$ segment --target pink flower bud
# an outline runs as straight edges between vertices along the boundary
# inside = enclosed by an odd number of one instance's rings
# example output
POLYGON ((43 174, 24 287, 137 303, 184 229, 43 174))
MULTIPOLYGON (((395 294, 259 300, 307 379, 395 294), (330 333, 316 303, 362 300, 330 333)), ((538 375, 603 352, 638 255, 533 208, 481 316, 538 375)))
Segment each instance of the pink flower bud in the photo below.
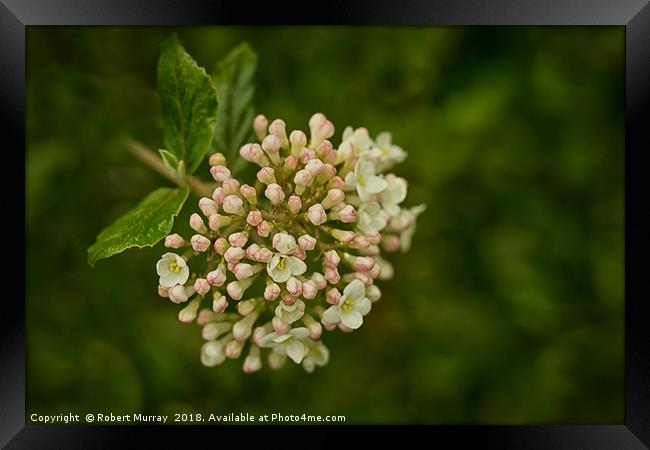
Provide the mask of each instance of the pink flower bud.
POLYGON ((380 265, 375 263, 372 268, 368 271, 368 275, 372 278, 374 279, 379 277, 382 269, 380 265))
POLYGON ((381 240, 381 236, 379 232, 372 232, 370 233, 366 233, 366 236, 371 244, 379 244, 380 240, 381 240))
POLYGON ((208 225, 210 230, 217 231, 222 227, 230 224, 233 221, 230 217, 218 214, 212 214, 208 219, 208 225))
POLYGON ((218 205, 221 205, 226 195, 223 190, 224 189, 220 186, 216 188, 215 188, 212 194, 212 198, 214 202, 218 205))
POLYGON ((372 285, 366 287, 366 297, 372 301, 373 302, 374 302, 378 301, 381 297, 381 290, 376 285, 372 284, 372 285))
POLYGON ((270 183, 267 187, 265 191, 265 196, 270 200, 272 204, 277 205, 281 203, 285 199, 285 195, 280 185, 275 183, 270 183))
POLYGON ((327 285, 327 281, 322 274, 318 272, 313 272, 310 278, 310 279, 315 282, 316 286, 320 290, 324 289, 327 285))
POLYGON ((327 163, 325 165, 324 163, 321 173, 317 178, 316 182, 323 184, 334 178, 337 172, 336 168, 331 164, 327 163))
POLYGON ((237 279, 241 280, 249 278, 254 274, 252 265, 245 263, 236 263, 232 271, 237 279))
POLYGON ((308 123, 310 128, 314 128, 321 124, 323 122, 327 120, 326 116, 324 114, 320 113, 314 113, 310 118, 308 123))
POLYGON ((327 217, 326 213, 324 209, 320 203, 316 203, 308 209, 307 216, 310 222, 316 226, 320 225, 326 221, 327 217))
POLYGON ((271 134, 265 137, 261 144, 262 148, 269 158, 274 165, 279 165, 281 161, 280 160, 279 151, 282 145, 282 139, 271 134))
POLYGON ((381 240, 381 244, 383 249, 388 252, 394 252, 400 249, 400 240, 398 236, 394 235, 384 235, 381 240))
POLYGON ((273 168, 269 167, 262 167, 257 173, 257 179, 262 183, 266 185, 273 184, 271 183, 276 183, 275 172, 273 168))
POLYGON ((169 295, 169 289, 171 288, 167 288, 160 285, 158 285, 158 294, 160 297, 167 298, 169 295))
POLYGON ((259 246, 259 245, 255 243, 251 243, 245 250, 245 257, 248 259, 252 260, 256 260, 255 256, 260 247, 259 246))
POLYGON ((245 184, 240 187, 240 192, 242 196, 246 199, 251 206, 255 206, 256 205, 257 197, 257 193, 254 187, 251 186, 247 184, 245 184))
POLYGON ((226 261, 230 263, 235 264, 239 262, 245 255, 245 251, 240 247, 231 247, 226 250, 223 256, 226 261))
POLYGON ((297 297, 301 295, 302 293, 302 283, 296 278, 292 276, 290 276, 286 283, 286 288, 288 292, 292 295, 297 297))
POLYGON ((296 243, 295 238, 291 235, 287 233, 282 232, 278 232, 273 236, 272 240, 272 244, 275 249, 279 252, 286 255, 293 254, 296 249, 296 243))
POLYGON ((314 299, 318 292, 318 290, 317 286, 315 282, 311 280, 309 280, 302 283, 302 296, 306 299, 314 299))
POLYGON ((290 325, 283 322, 282 321, 279 317, 275 316, 274 316, 272 320, 272 322, 273 330, 279 335, 283 335, 287 333, 290 329, 290 325))
POLYGON ((209 292, 210 288, 210 284, 208 283, 207 279, 201 278, 197 278, 194 284, 194 288, 197 293, 202 296, 209 292))
POLYGON ((347 186, 345 182, 342 178, 338 176, 334 176, 330 181, 329 179, 328 186, 330 188, 335 188, 345 190, 347 186))
POLYGON ((231 359, 236 359, 240 357, 243 349, 244 341, 232 340, 227 343, 225 347, 224 352, 227 357, 231 359))
POLYGON ((223 256, 224 255, 226 251, 230 246, 228 242, 225 238, 221 237, 220 237, 215 240, 213 247, 216 253, 217 252, 219 255, 223 256))
MULTIPOLYGON (((273 256, 273 252, 270 249, 266 248, 260 248, 256 254, 256 260, 263 263, 269 263, 273 256)), ((258 233, 259 235, 259 230, 258 233)))
POLYGON ((317 242, 317 240, 311 236, 306 234, 301 236, 300 236, 298 240, 298 245, 299 245, 301 249, 309 251, 314 249, 317 242))
POLYGON ((259 326, 254 329, 251 339, 254 344, 259 345, 261 338, 268 334, 271 330, 265 326, 259 326))
POLYGON ((203 252, 207 251, 211 244, 210 240, 204 236, 200 234, 196 234, 191 237, 191 244, 193 249, 198 252, 203 252))
POLYGON ((281 291, 279 286, 275 283, 269 283, 268 285, 267 283, 264 293, 264 298, 269 301, 273 301, 273 300, 277 299, 280 294, 281 291))
POLYGON ((297 247, 294 252, 294 256, 304 261, 306 257, 305 249, 304 251, 301 247, 297 247))
POLYGON ((316 158, 316 152, 308 148, 305 147, 301 149, 299 156, 299 160, 305 165, 308 161, 316 158))
POLYGON ((220 294, 214 296, 212 308, 213 312, 218 313, 222 313, 227 308, 228 304, 226 297, 220 294))
POLYGON ((340 144, 336 154, 336 159, 334 163, 339 164, 348 160, 351 158, 354 152, 354 144, 350 141, 345 141, 340 144))
POLYGON ((214 318, 214 314, 210 309, 204 308, 199 311, 196 321, 198 325, 203 326, 211 322, 214 318))
POLYGON ((268 126, 268 131, 271 135, 275 136, 281 140, 281 146, 286 147, 289 143, 286 133, 286 126, 285 122, 281 119, 276 119, 268 126))
POLYGON ((354 261, 353 268, 358 271, 367 272, 371 270, 375 264, 374 258, 363 256, 360 257, 356 257, 354 261))
POLYGON ((210 172, 214 180, 218 182, 222 182, 231 177, 231 173, 229 169, 227 167, 220 165, 216 165, 218 166, 213 166, 210 168, 210 172))
POLYGON ((243 296, 244 290, 243 286, 241 285, 239 281, 233 281, 229 283, 228 283, 226 287, 227 292, 230 297, 235 300, 241 300, 242 296, 243 296))
POLYGON ((250 225, 255 227, 261 223, 263 219, 262 220, 262 215, 261 211, 257 210, 254 210, 250 211, 247 217, 246 222, 250 225))
POLYGON ((323 326, 324 326, 326 330, 331 331, 337 328, 337 324, 335 323, 324 323, 323 326))
POLYGON ((196 213, 193 213, 190 217, 190 222, 189 220, 190 227, 194 230, 199 233, 207 233, 207 230, 208 231, 204 222, 200 215, 196 213))
POLYGON ((340 204, 345 198, 345 193, 341 189, 335 188, 331 188, 328 192, 326 196, 321 203, 325 209, 329 209, 336 205, 340 204))
POLYGON ((292 155, 298 155, 301 149, 307 145, 307 138, 304 132, 299 130, 295 130, 290 133, 289 140, 291 144, 291 149, 292 155))
POLYGON ((324 276, 329 283, 333 284, 337 284, 340 280, 340 275, 337 269, 335 268, 330 267, 326 267, 324 276))
POLYGON ((226 274, 222 269, 218 268, 217 269, 207 273, 206 276, 207 282, 212 286, 216 286, 218 287, 223 285, 226 280, 226 274))
POLYGON ((198 205, 203 214, 207 217, 218 212, 218 206, 216 202, 211 199, 206 197, 202 197, 199 201, 198 205))
POLYGON ((293 154, 290 155, 284 158, 284 162, 283 164, 285 168, 289 171, 294 171, 297 167, 299 163, 299 160, 297 156, 293 154))
POLYGON ((326 299, 327 303, 334 305, 338 304, 341 294, 337 288, 332 288, 327 291, 326 295, 326 299))
POLYGON ((304 315, 303 318, 303 322, 309 330, 309 337, 312 339, 317 340, 321 337, 322 331, 322 325, 314 320, 310 315, 304 315))
POLYGON ((355 330, 349 328, 342 323, 338 323, 337 326, 342 332, 349 333, 355 330))
POLYGON ((226 213, 236 215, 244 215, 245 213, 243 206, 243 203, 242 199, 235 195, 229 195, 224 198, 222 206, 223 209, 226 213))
POLYGON ((231 272, 234 272, 234 268, 236 264, 237 263, 231 262, 227 262, 227 270, 231 272))
POLYGON ((337 151, 333 149, 331 142, 326 140, 320 144, 318 148, 317 153, 319 157, 322 161, 331 165, 335 163, 337 158, 337 151))
POLYGON ((209 157, 209 166, 225 165, 226 160, 224 155, 222 153, 218 152, 213 154, 209 157))
POLYGON ((193 293, 193 289, 189 291, 182 285, 175 285, 169 289, 168 294, 169 299, 173 302, 178 304, 187 301, 189 297, 189 293, 193 293))
POLYGON ((190 323, 195 320, 200 306, 200 299, 194 299, 185 307, 179 311, 178 316, 179 321, 183 323, 190 323))
POLYGON ((242 247, 246 244, 248 237, 248 233, 244 231, 241 232, 233 233, 228 236, 228 240, 231 246, 236 247, 242 247))
POLYGON ((324 260, 325 264, 327 267, 336 268, 340 262, 341 259, 339 255, 336 250, 328 250, 324 255, 324 260))
POLYGON ((373 278, 367 273, 361 272, 354 272, 354 278, 360 281, 365 285, 369 285, 373 282, 373 278))
POLYGON ((246 144, 240 148, 240 156, 247 161, 263 166, 268 165, 269 162, 262 149, 260 145, 256 143, 251 144, 246 144))
POLYGON ((253 123, 253 127, 258 140, 262 141, 266 135, 266 131, 268 127, 268 120, 264 115, 260 114, 254 118, 253 123))
POLYGON ((254 355, 248 355, 245 359, 242 367, 242 371, 247 374, 250 374, 259 371, 262 367, 262 361, 258 353, 254 355))
POLYGON ((236 194, 239 190, 240 184, 238 180, 234 178, 230 178, 226 180, 225 180, 222 185, 223 191, 226 195, 236 194))
POLYGON ((323 164, 321 160, 319 159, 311 159, 305 164, 305 168, 304 170, 308 171, 312 176, 314 178, 316 177, 322 172, 323 168, 323 164))
POLYGON ((294 177, 294 183, 298 186, 307 186, 311 184, 313 180, 313 176, 312 175, 309 171, 305 169, 302 169, 298 171, 294 177))
POLYGON ((287 202, 287 206, 290 212, 294 214, 295 214, 301 210, 302 204, 301 198, 295 195, 291 195, 288 200, 287 202))
POLYGON ((349 243, 353 241, 357 235, 353 232, 348 230, 332 229, 331 228, 330 233, 330 234, 336 239, 344 243, 349 243))
POLYGON ((342 209, 338 211, 339 220, 343 222, 344 223, 351 223, 356 221, 356 212, 355 208, 351 205, 347 205, 342 208, 342 209))
POLYGON ((323 140, 328 139, 334 135, 335 130, 333 125, 330 121, 326 119, 324 115, 315 119, 314 120, 315 114, 310 120, 310 124, 311 138, 310 147, 317 148, 323 140))
POLYGON ((173 234, 166 236, 164 245, 168 248, 172 248, 177 249, 183 246, 185 243, 184 239, 178 234, 173 234))

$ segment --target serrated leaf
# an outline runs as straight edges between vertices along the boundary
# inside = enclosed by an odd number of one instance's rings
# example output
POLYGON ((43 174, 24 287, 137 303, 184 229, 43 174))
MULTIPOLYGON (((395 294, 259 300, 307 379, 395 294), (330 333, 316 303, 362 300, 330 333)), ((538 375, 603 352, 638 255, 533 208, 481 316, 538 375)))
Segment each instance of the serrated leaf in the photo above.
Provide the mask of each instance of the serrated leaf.
POLYGON ((216 90, 209 76, 184 49, 175 34, 163 42, 157 70, 158 86, 161 100, 164 123, 164 139, 165 147, 176 156, 179 161, 184 161, 188 174, 194 173, 207 153, 212 141, 217 118, 217 108, 218 104, 216 90))
POLYGON ((254 77, 257 65, 257 56, 247 43, 243 43, 234 49, 221 61, 217 65, 214 80, 217 89, 219 101, 218 118, 214 139, 216 149, 223 152, 227 155, 234 158, 242 144, 252 141, 253 135, 252 121, 255 113, 253 100, 255 92, 254 77))
POLYGON ((173 189, 169 188, 159 188, 148 195, 134 208, 100 233, 96 241, 88 250, 88 264, 94 266, 97 261, 112 256, 132 247, 138 247, 153 246, 171 231, 175 216, 177 216, 188 196, 189 191, 186 187, 173 189))

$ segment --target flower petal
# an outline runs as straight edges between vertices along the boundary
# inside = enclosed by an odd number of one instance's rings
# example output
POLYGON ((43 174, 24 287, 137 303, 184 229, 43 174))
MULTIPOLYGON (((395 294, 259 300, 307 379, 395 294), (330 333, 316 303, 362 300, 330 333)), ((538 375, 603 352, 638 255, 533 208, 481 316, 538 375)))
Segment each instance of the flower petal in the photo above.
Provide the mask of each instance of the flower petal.
POLYGON ((301 275, 306 272, 307 268, 306 264, 298 258, 293 256, 289 256, 291 257, 286 258, 286 266, 290 271, 291 275, 301 275))
POLYGON ((176 282, 177 278, 176 274, 170 273, 169 275, 165 276, 161 276, 159 279, 159 284, 164 287, 166 288, 170 288, 174 286, 179 283, 176 282))
POLYGON ((389 184, 383 178, 374 175, 367 178, 365 189, 370 193, 378 193, 384 190, 389 184))
POLYGON ((357 302, 355 306, 355 310, 362 314, 364 316, 368 314, 371 309, 372 304, 370 300, 369 299, 364 297, 364 298, 357 302))
POLYGON ((392 136, 390 132, 385 131, 380 133, 376 136, 376 137, 375 141, 378 146, 387 148, 391 146, 392 138, 392 136))
POLYGON ((325 322, 333 324, 338 323, 340 320, 340 310, 338 306, 339 305, 332 305, 334 306, 330 306, 327 310, 325 310, 322 317, 325 322))
POLYGON ((363 321, 363 316, 357 311, 353 310, 353 311, 346 313, 341 314, 341 322, 347 327, 353 329, 358 329, 362 325, 363 321))
POLYGON ((260 338, 259 343, 260 347, 265 347, 272 346, 272 343, 277 336, 278 336, 276 332, 272 332, 260 338))
POLYGON ((304 339, 308 337, 309 336, 309 332, 307 328, 305 327, 299 327, 291 330, 290 333, 293 336, 298 339, 304 339))
POLYGON ((360 280, 356 279, 350 282, 344 289, 343 293, 353 300, 362 299, 365 295, 365 286, 360 280))
POLYGON ((345 177, 345 182, 347 186, 347 187, 351 188, 351 189, 356 187, 356 178, 353 172, 349 172, 345 177))
POLYGON ((287 355, 290 358, 298 365, 303 359, 305 355, 305 348, 303 343, 297 340, 295 340, 288 344, 286 349, 287 355))

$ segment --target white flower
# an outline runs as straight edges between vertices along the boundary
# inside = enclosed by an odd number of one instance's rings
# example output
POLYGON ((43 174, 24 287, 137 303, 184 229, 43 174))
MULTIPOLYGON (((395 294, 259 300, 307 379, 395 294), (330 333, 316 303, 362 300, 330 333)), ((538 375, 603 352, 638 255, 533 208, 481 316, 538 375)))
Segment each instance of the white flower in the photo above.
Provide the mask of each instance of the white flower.
POLYGON ((382 230, 387 224, 387 220, 382 209, 377 202, 371 202, 367 203, 363 203, 358 210, 356 227, 367 234, 373 234, 382 230))
POLYGON ((270 333, 260 339, 260 347, 269 348, 273 348, 273 351, 281 355, 289 356, 296 364, 300 364, 308 351, 307 345, 303 341, 308 340, 309 330, 305 327, 298 327, 290 330, 287 334, 279 335, 275 332, 270 333))
POLYGON ((306 272, 307 268, 306 264, 297 257, 278 254, 275 253, 267 265, 267 272, 275 282, 281 283, 282 282, 286 282, 290 276, 294 276, 301 275, 306 272))
POLYGON ((379 194, 379 198, 385 211, 389 213, 392 216, 399 214, 400 209, 398 205, 405 200, 407 193, 407 182, 405 179, 396 176, 392 174, 388 174, 385 178, 388 184, 387 188, 379 194))
POLYGON ((275 249, 282 254, 287 255, 293 254, 297 246, 295 238, 291 235, 286 233, 278 233, 273 236, 272 242, 275 249))
POLYGON ((340 322, 347 327, 353 329, 357 329, 363 324, 363 316, 367 314, 371 308, 371 301, 365 295, 365 285, 360 281, 355 279, 346 286, 339 300, 337 305, 333 305, 326 310, 323 315, 323 321, 331 324, 340 322))
POLYGON ((159 284, 164 287, 168 288, 178 284, 182 285, 188 280, 190 272, 186 262, 181 256, 174 253, 164 253, 156 265, 157 274, 159 275, 159 284))
POLYGON ((409 215, 410 221, 408 227, 401 233, 400 240, 400 248, 403 253, 407 251, 411 248, 412 238, 416 229, 416 219, 426 208, 426 204, 422 204, 411 208, 408 210, 402 210, 402 213, 405 213, 409 215))
POLYGON ((356 163, 354 171, 347 174, 345 180, 346 184, 352 188, 356 187, 359 197, 362 202, 368 201, 371 195, 379 193, 385 189, 388 184, 382 177, 375 174, 376 170, 373 162, 367 158, 361 157, 356 163))
POLYGON ((302 365, 306 372, 311 373, 314 371, 316 366, 321 367, 325 366, 329 361, 329 352, 328 348, 319 341, 312 344, 310 346, 307 354, 302 361, 302 365))
POLYGON ((302 300, 298 299, 293 305, 289 306, 282 302, 275 308, 275 314, 283 323, 290 324, 300 319, 304 314, 305 304, 302 300))
POLYGON ((369 136, 366 128, 358 128, 355 130, 351 129, 353 128, 349 126, 344 130, 342 137, 342 141, 347 141, 351 143, 353 147, 353 152, 357 155, 361 155, 370 151, 373 145, 373 141, 369 136))
POLYGON ((400 147, 392 144, 392 135, 388 132, 382 132, 376 137, 374 145, 371 151, 372 157, 377 159, 380 164, 380 169, 385 170, 397 163, 402 163, 408 154, 400 147))

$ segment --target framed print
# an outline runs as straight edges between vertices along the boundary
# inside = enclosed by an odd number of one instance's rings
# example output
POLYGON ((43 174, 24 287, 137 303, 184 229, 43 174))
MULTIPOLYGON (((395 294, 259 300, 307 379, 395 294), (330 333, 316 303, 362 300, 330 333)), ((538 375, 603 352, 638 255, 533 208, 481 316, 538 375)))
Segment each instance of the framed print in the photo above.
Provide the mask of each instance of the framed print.
POLYGON ((109 2, 3 0, 0 6, 2 119, 6 172, 17 179, 5 196, 25 215, 22 223, 7 211, 8 244, 24 236, 24 260, 6 248, 7 266, 24 268, 5 302, 0 352, 0 443, 8 448, 126 447, 136 435, 162 437, 168 446, 178 430, 207 438, 239 426, 348 428, 363 425, 379 431, 414 427, 438 441, 502 448, 648 448, 649 346, 644 331, 648 313, 643 293, 643 222, 641 158, 649 143, 646 121, 650 59, 650 9, 645 1, 460 2, 348 3, 314 10, 278 7, 257 10, 247 5, 181 1, 109 2))

